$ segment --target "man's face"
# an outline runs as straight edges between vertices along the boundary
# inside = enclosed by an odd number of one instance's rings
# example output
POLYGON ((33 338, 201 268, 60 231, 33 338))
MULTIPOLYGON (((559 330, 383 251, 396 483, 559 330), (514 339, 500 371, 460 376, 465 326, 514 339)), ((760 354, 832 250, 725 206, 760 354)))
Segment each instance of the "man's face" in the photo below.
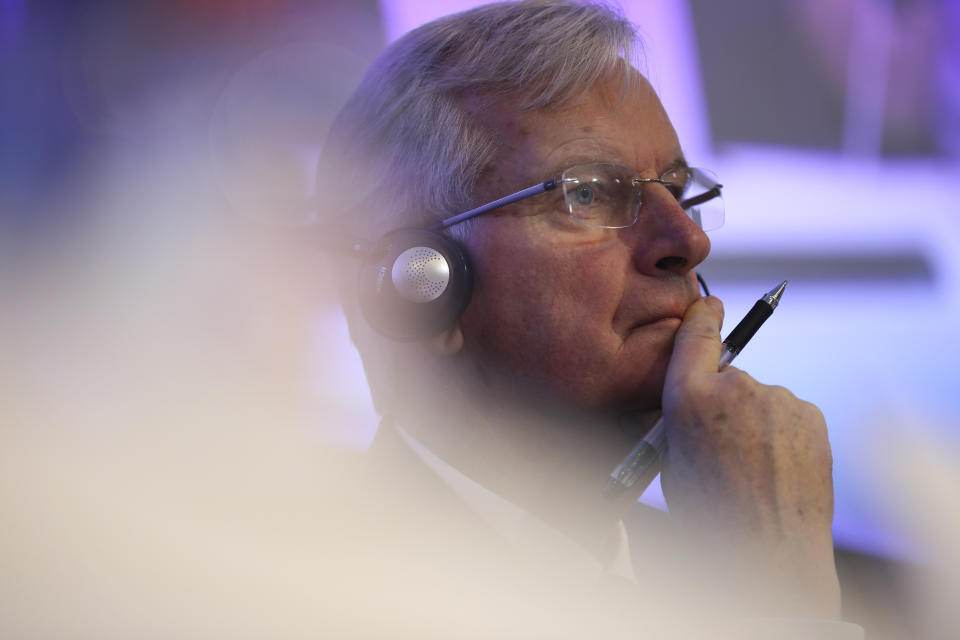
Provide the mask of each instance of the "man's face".
MULTIPOLYGON (((462 320, 465 353, 479 368, 483 377, 544 390, 586 409, 652 408, 658 405, 675 332, 688 305, 700 295, 693 270, 709 253, 710 244, 705 234, 691 221, 665 186, 648 183, 636 225, 625 229, 588 228, 570 220, 559 188, 478 218, 465 244, 476 269, 476 289, 462 320)), ((474 113, 504 145, 479 186, 484 200, 492 200, 554 176, 574 164, 599 160, 624 165, 646 178, 657 177, 683 157, 670 121, 648 83, 636 74, 641 87, 624 97, 619 81, 606 82, 558 110, 522 113, 501 102, 491 108, 488 102, 472 104, 474 113)))

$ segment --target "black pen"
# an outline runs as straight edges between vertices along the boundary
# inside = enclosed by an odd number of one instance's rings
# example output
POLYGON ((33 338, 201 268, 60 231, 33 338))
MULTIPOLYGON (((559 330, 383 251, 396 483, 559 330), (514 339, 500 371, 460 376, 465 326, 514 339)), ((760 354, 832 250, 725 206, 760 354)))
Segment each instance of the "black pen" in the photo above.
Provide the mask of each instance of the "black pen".
MULTIPOLYGON (((640 478, 662 455, 666 446, 662 414, 645 436, 612 473, 603 489, 603 494, 607 497, 613 498, 635 484, 640 478)), ((719 371, 731 363, 776 308, 787 284, 786 280, 767 293, 757 302, 723 342, 723 351, 718 366, 719 371)))

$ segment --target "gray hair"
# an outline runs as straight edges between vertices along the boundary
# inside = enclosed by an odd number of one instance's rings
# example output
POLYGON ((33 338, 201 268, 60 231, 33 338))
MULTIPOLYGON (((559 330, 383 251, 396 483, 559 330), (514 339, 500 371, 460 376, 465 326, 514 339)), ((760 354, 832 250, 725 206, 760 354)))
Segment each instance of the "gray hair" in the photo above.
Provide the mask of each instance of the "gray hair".
POLYGON ((460 99, 467 94, 512 97, 524 111, 558 107, 614 74, 622 74, 625 92, 629 82, 629 65, 637 39, 635 29, 617 9, 605 4, 559 0, 527 0, 519 2, 496 2, 436 20, 411 31, 388 47, 374 62, 332 126, 318 172, 317 190, 321 204, 337 210, 340 228, 371 237, 402 226, 426 225, 476 205, 472 195, 479 179, 497 151, 499 141, 473 119, 460 99))

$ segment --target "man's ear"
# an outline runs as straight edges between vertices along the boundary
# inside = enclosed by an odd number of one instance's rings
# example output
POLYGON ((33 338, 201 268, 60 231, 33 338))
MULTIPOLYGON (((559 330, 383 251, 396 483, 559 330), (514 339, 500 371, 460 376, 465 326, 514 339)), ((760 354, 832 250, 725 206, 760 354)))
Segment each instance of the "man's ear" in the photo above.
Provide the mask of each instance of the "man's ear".
POLYGON ((464 337, 458 321, 453 327, 427 339, 426 343, 431 352, 439 356, 454 356, 462 350, 464 342, 464 337))

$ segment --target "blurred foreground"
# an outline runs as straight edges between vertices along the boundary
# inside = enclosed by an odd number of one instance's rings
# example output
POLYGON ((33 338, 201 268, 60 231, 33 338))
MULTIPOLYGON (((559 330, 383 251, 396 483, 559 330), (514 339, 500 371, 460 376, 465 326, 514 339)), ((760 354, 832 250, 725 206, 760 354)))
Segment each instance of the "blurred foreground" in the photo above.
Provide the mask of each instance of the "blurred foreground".
MULTIPOLYGON (((215 3, 181 3, 67 12, 52 35, 37 29, 38 21, 4 22, 1 41, 27 87, 5 115, 0 228, 0 355, 0 638, 186 638, 595 636, 637 630, 682 636, 676 622, 686 605, 683 579, 650 585, 647 601, 635 602, 559 582, 550 566, 516 567, 409 507, 419 496, 381 489, 368 483, 362 458, 335 445, 345 431, 370 431, 369 420, 335 382, 341 377, 343 336, 317 332, 317 318, 332 312, 335 288, 326 259, 302 241, 314 191, 309 158, 316 154, 328 121, 380 40, 370 3, 324 2, 308 16, 293 2, 286 13, 265 11, 266 2, 239 2, 225 20, 215 3), (50 95, 63 98, 65 114, 48 106, 50 95)), ((875 497, 875 506, 917 551, 909 563, 865 558, 849 565, 848 617, 864 625, 872 638, 953 638, 958 621, 952 599, 960 587, 960 445, 926 417, 888 416, 855 476, 875 497)), ((651 530, 647 549, 670 547, 651 530)))

